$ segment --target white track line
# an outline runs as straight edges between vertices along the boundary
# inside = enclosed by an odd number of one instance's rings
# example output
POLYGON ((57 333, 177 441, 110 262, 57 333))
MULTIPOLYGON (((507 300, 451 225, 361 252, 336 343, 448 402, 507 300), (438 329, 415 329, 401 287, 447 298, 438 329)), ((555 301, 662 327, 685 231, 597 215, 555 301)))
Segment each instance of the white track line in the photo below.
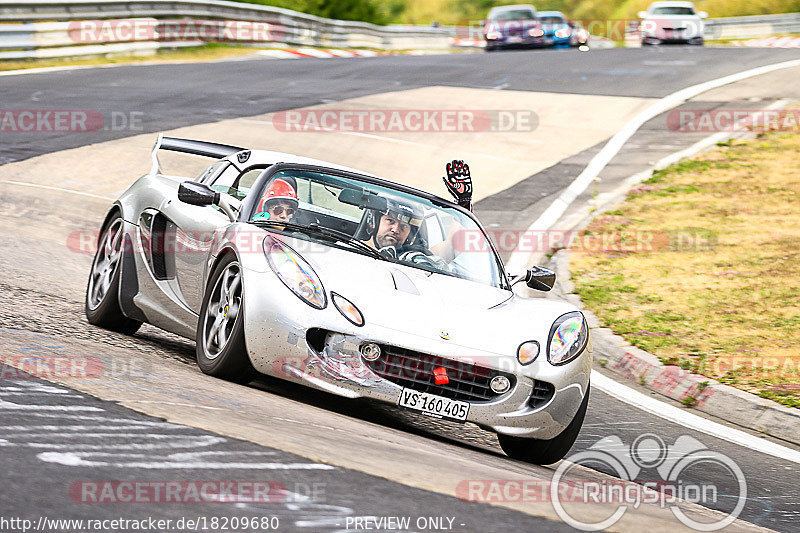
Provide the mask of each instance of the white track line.
POLYGON ((0 76, 10 76, 26 74, 46 73, 63 71, 87 69, 98 67, 96 66, 76 66, 64 66, 44 67, 27 69, 23 69, 4 71, 0 72, 0 76))
MULTIPOLYGON (((653 171, 663 169, 685 158, 693 156, 700 152, 721 142, 738 136, 745 132, 746 125, 749 118, 745 118, 736 123, 731 131, 723 131, 714 133, 684 149, 666 156, 659 160, 652 166, 627 178, 611 191, 599 194, 587 208, 565 220, 564 225, 570 229, 585 219, 592 213, 591 208, 601 212, 607 209, 616 202, 632 188, 650 177, 653 171)), ((776 101, 763 109, 765 110, 782 109, 792 101, 787 99, 776 101)))
POLYGON ((39 184, 9 180, 0 180, 0 183, 22 186, 46 189, 89 197, 109 201, 116 200, 111 197, 102 196, 75 190, 58 187, 39 184))
MULTIPOLYGON (((569 206, 588 186, 619 151, 628 139, 647 121, 697 95, 712 89, 751 77, 786 68, 800 66, 800 60, 794 60, 752 69, 692 86, 666 96, 632 119, 616 134, 612 137, 581 173, 538 219, 527 228, 527 232, 546 231, 562 216, 569 206)), ((800 452, 698 416, 637 392, 593 370, 592 382, 595 387, 626 403, 667 420, 753 450, 800 464, 800 452)), ((506 265, 507 270, 512 272, 525 270, 531 253, 515 250, 506 265)))
POLYGON ((117 462, 95 461, 86 460, 74 453, 54 452, 43 452, 36 455, 41 461, 71 466, 89 466, 93 467, 108 466, 127 468, 152 469, 215 469, 219 470, 228 469, 277 470, 335 470, 336 468, 330 465, 319 463, 281 463, 277 462, 263 463, 196 461, 187 462, 169 461, 117 462))
MULTIPOLYGON (((781 69, 800 66, 800 60, 793 60, 756 68, 712 80, 680 90, 664 97, 633 118, 618 132, 613 136, 580 174, 526 230, 530 233, 547 231, 558 220, 577 197, 583 192, 620 150, 629 139, 645 122, 703 92, 748 78, 781 69)), ((511 255, 506 265, 507 272, 520 272, 526 269, 530 253, 517 249, 511 255)))
POLYGON ((592 387, 598 389, 623 402, 666 420, 677 423, 683 427, 704 433, 750 449, 788 461, 800 464, 800 452, 733 428, 712 421, 694 414, 684 409, 670 405, 623 385, 596 371, 592 371, 591 380, 592 387))

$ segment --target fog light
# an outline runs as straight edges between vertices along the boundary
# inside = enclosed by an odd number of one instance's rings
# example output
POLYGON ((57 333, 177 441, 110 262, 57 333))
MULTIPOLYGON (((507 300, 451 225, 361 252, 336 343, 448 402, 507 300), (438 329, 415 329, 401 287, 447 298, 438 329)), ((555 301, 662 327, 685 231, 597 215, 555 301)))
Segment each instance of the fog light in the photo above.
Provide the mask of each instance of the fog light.
POLYGON ((374 343, 366 343, 359 348, 363 358, 368 361, 374 361, 378 359, 381 355, 381 350, 380 346, 374 343))
POLYGON ((509 379, 502 375, 498 375, 493 378, 490 383, 490 387, 495 393, 499 394, 504 393, 508 391, 511 385, 509 379))

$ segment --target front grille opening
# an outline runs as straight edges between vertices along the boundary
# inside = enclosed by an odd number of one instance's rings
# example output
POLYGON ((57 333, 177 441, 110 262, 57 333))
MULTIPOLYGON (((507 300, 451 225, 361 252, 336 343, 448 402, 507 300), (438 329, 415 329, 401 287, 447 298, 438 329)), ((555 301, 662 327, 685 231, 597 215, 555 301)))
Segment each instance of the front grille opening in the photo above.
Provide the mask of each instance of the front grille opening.
POLYGON ((538 408, 547 404, 553 397, 555 390, 554 385, 548 382, 534 380, 533 390, 528 402, 531 407, 538 408))
POLYGON ((463 401, 476 402, 484 402, 491 401, 513 390, 517 379, 514 374, 488 368, 463 360, 454 360, 397 347, 381 345, 383 355, 375 361, 364 361, 380 377, 403 387, 463 401), (507 392, 498 394, 491 390, 490 385, 491 380, 500 374, 509 379, 511 386, 507 392), (445 367, 448 380, 447 384, 437 384, 434 369, 445 367))
POLYGON ((306 333, 306 341, 308 346, 317 353, 322 353, 324 350, 326 337, 329 331, 321 328, 309 328, 306 333))

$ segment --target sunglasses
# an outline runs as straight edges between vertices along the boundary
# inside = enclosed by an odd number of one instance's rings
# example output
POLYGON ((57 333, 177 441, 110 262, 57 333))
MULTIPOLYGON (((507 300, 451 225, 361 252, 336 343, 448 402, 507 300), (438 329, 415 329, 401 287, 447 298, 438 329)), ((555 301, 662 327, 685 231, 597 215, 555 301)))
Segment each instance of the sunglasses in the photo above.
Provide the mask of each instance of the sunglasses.
POLYGON ((277 206, 269 209, 270 214, 275 216, 279 216, 283 215, 284 211, 286 212, 286 216, 291 217, 296 211, 292 208, 288 207, 284 208, 283 206, 277 206))

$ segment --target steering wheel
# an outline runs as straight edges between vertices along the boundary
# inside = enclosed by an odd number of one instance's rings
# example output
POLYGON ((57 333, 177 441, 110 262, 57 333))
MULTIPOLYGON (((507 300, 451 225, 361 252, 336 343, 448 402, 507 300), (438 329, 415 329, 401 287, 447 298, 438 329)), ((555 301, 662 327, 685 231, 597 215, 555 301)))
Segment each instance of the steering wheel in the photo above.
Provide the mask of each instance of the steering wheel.
POLYGON ((447 263, 441 258, 427 250, 411 250, 400 255, 399 260, 419 265, 423 265, 447 272, 451 272, 447 263))

